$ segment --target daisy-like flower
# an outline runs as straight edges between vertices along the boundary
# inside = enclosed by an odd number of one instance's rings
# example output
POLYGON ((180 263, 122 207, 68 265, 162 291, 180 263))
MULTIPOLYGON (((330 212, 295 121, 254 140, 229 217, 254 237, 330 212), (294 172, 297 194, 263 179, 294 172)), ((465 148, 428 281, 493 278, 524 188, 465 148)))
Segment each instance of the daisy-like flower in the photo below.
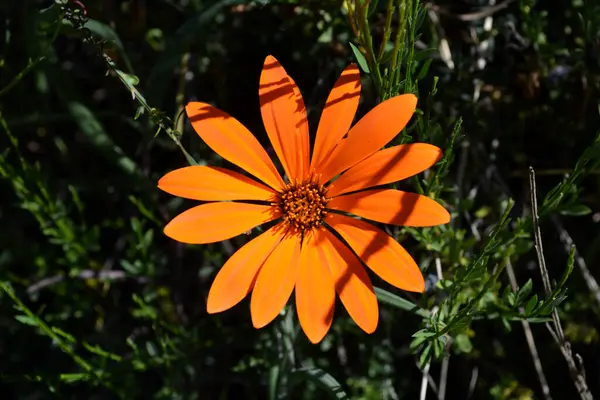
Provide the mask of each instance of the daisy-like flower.
POLYGON ((400 145, 380 150, 405 127, 415 111, 417 100, 413 94, 400 95, 382 102, 351 127, 360 97, 360 76, 356 65, 351 65, 342 72, 328 98, 320 120, 311 155, 306 109, 299 89, 276 59, 270 55, 266 60, 260 78, 259 96, 264 127, 287 178, 283 179, 273 162, 258 141, 240 122, 209 104, 193 102, 186 105, 186 112, 194 129, 206 144, 223 158, 248 172, 253 178, 220 167, 192 166, 171 171, 159 180, 159 188, 175 196, 209 202, 190 209, 175 217, 164 229, 166 235, 182 243, 205 244, 229 239, 268 222, 267 230, 240 248, 219 271, 210 289, 207 302, 208 313, 217 313, 233 307, 252 291, 250 308, 253 325, 258 329, 271 322, 280 312, 294 291, 299 321, 309 340, 315 344, 324 337, 331 326, 336 292, 352 319, 367 333, 373 333, 378 323, 378 305, 372 284, 364 265, 393 286, 407 291, 420 292, 424 291, 424 279, 415 261, 400 244, 382 230, 358 217, 382 223, 416 227, 432 226, 449 222, 451 216, 442 206, 428 197, 387 188, 373 188, 413 176, 430 167, 441 158, 440 148, 422 143, 400 145))

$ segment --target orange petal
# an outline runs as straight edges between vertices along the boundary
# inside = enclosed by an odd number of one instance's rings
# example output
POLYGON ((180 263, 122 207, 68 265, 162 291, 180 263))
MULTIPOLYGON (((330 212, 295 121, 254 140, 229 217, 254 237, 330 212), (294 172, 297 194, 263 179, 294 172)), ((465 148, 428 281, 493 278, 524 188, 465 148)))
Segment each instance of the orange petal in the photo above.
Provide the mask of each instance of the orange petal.
POLYGON ((288 235, 283 238, 281 242, 275 249, 267 259, 259 272, 251 298, 251 315, 253 324, 255 328, 259 328, 263 327, 269 323, 276 317, 286 304, 294 288, 296 282, 301 241, 299 235, 288 235))
POLYGON ((185 198, 204 201, 237 200, 270 200, 277 193, 268 187, 250 178, 230 170, 222 168, 205 166, 190 166, 172 171, 163 176, 158 183, 158 187, 164 191, 173 195, 185 198))
POLYGON ((334 283, 329 268, 315 244, 313 235, 309 234, 304 236, 300 255, 297 280, 295 290, 296 306, 300 324, 306 335, 313 344, 321 341, 331 327, 333 316, 335 297, 334 283))
POLYGON ((325 182, 368 157, 383 147, 406 126, 416 109, 417 99, 413 94, 403 94, 389 99, 379 104, 350 129, 348 137, 341 142, 327 159, 323 167, 316 171, 321 174, 321 182, 325 182))
POLYGON ((378 305, 371 281, 360 261, 347 246, 325 228, 316 232, 316 243, 328 265, 335 284, 335 288, 344 306, 351 317, 361 329, 368 333, 373 333, 377 327, 379 315, 378 310, 378 305))
POLYGON ((442 156, 442 152, 438 147, 424 143, 415 143, 413 144, 399 145, 379 151, 352 167, 331 184, 328 191, 328 196, 333 197, 341 194, 398 181, 415 175, 427 169, 440 160, 442 156))
POLYGON ((355 193, 334 198, 328 204, 328 208, 348 212, 365 218, 384 223, 407 226, 424 227, 446 224, 450 221, 450 215, 447 210, 431 198, 422 195, 391 189, 374 189, 355 193))
POLYGON ((300 138, 302 148, 301 153, 302 175, 304 178, 308 177, 309 173, 310 144, 308 119, 305 104, 301 92, 291 77, 287 76, 293 86, 296 105, 296 121, 297 133, 300 138))
POLYGON ((231 256, 219 271, 212 284, 208 295, 207 304, 207 309, 208 313, 216 313, 229 309, 241 301, 251 290, 254 285, 257 274, 264 262, 281 240, 281 235, 276 225, 259 236, 247 243, 231 256))
POLYGON ((314 149, 311 162, 311 169, 318 168, 335 147, 349 130, 353 120, 359 103, 361 87, 360 76, 359 70, 355 64, 350 64, 342 73, 336 82, 327 100, 321 116, 315 140, 314 149))
POLYGON ((171 238, 180 242, 194 244, 203 244, 216 242, 228 239, 243 233, 259 225, 279 217, 278 210, 271 206, 251 204, 226 202, 219 202, 199 205, 181 213, 172 220, 164 229, 164 233, 171 238))
POLYGON ((308 168, 308 145, 308 129, 304 127, 302 121, 306 121, 306 111, 302 112, 298 99, 301 95, 296 85, 276 59, 269 55, 265 61, 260 78, 259 94, 261 107, 261 112, 265 129, 290 181, 300 181, 304 179, 304 173, 308 168))
POLYGON ((401 289, 416 292, 423 292, 425 287, 423 276, 419 268, 413 259, 400 244, 380 229, 366 222, 338 214, 329 213, 326 218, 328 224, 339 233, 366 265, 384 280, 401 289))
POLYGON ((206 144, 220 156, 250 173, 261 180, 274 189, 278 190, 284 187, 284 182, 264 149, 257 140, 241 123, 224 112, 208 104, 196 102, 191 102, 186 105, 186 112, 194 129, 206 144))

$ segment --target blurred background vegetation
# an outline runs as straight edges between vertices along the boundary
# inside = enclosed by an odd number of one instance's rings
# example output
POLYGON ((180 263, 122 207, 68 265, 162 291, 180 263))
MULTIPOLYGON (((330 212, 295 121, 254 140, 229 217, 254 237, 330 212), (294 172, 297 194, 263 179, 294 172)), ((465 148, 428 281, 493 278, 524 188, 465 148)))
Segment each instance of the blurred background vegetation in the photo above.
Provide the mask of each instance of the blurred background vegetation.
POLYGON ((177 0, 25 0, 0 2, 0 269, 0 386, 3 399, 67 398, 72 399, 309 399, 332 398, 373 399, 571 399, 600 394, 600 271, 600 181, 595 167, 600 156, 598 98, 600 83, 600 4, 594 0, 442 0, 417 3, 410 0, 305 1, 177 0), (331 332, 320 345, 311 345, 299 330, 293 307, 264 330, 252 328, 247 301, 220 315, 206 315, 206 294, 218 269, 247 236, 208 246, 184 246, 162 235, 162 226, 191 203, 160 193, 155 184, 162 174, 192 162, 216 165, 224 163, 193 133, 182 110, 186 102, 198 100, 214 104, 242 122, 264 142, 257 93, 259 72, 267 54, 276 55, 303 92, 313 133, 330 87, 348 62, 358 62, 363 70, 363 89, 359 117, 388 95, 408 91, 419 93, 419 116, 397 142, 424 141, 440 146, 448 155, 433 172, 406 182, 407 187, 436 196, 454 215, 449 227, 390 230, 413 253, 428 280, 428 291, 422 295, 405 294, 376 280, 381 306, 380 326, 373 335, 364 334, 338 306, 331 332), (535 248, 529 165, 535 169, 546 267, 552 282, 551 294, 545 289, 535 248), (565 336, 574 352, 570 363, 560 350, 565 347, 550 313, 556 306, 565 336), (374 68, 386 75, 397 60, 396 85, 381 86, 374 68), (398 33, 407 30, 396 61, 387 56, 398 33), (364 29, 377 49, 383 43, 382 57, 371 60, 364 29), (536 353, 544 373, 533 366, 536 353), (588 388, 575 388, 582 377, 588 388))

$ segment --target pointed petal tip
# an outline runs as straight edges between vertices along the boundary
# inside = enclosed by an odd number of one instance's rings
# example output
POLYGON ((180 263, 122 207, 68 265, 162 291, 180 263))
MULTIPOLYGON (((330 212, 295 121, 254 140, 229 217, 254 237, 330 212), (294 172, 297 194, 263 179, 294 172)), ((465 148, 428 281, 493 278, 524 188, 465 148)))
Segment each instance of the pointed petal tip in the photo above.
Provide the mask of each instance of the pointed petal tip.
POLYGON ((430 203, 435 206, 433 209, 435 217, 431 222, 431 223, 427 225, 422 226, 433 226, 444 225, 450 223, 452 218, 450 212, 442 205, 438 201, 431 198, 427 197, 431 202, 430 203))
POLYGON ((412 277, 417 279, 416 280, 409 283, 407 281, 407 285, 403 288, 403 290, 416 293, 424 293, 425 291, 425 282, 423 277, 422 274, 418 277, 412 277))
POLYGON ((328 331, 329 330, 324 330, 326 331, 316 332, 310 332, 310 333, 305 331, 305 334, 311 343, 316 345, 320 343, 326 335, 328 331))
POLYGON ((266 56, 264 61, 263 66, 265 66, 268 64, 279 64, 279 61, 272 55, 270 54, 266 56))
POLYGON ((444 210, 443 215, 442 223, 440 224, 446 224, 450 222, 451 220, 451 215, 449 211, 445 208, 441 208, 444 210))
POLYGON ((164 191, 164 186, 165 178, 167 174, 166 174, 160 178, 157 182, 156 184, 158 188, 164 191))
POLYGON ((364 332, 368 334, 372 334, 376 331, 378 324, 378 319, 376 319, 374 324, 371 325, 361 326, 361 328, 364 332))
POLYGON ((272 320, 261 318, 259 319, 255 314, 251 314, 251 318, 253 327, 256 329, 260 329, 264 327, 269 324, 272 320))
POLYGON ((168 237, 172 239, 176 240, 172 235, 172 220, 166 225, 165 225, 163 229, 163 233, 168 237))
POLYGON ((210 300, 210 296, 209 294, 209 298, 207 301, 207 307, 206 309, 208 314, 215 314, 226 310, 225 308, 221 307, 219 307, 210 300))

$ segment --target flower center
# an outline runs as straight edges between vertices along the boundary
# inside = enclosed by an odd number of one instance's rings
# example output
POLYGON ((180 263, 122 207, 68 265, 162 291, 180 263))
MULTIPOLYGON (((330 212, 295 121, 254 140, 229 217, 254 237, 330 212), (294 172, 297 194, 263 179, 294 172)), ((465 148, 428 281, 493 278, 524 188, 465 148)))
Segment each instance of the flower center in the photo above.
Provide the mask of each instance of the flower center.
POLYGON ((329 199, 325 196, 327 191, 323 186, 310 181, 306 181, 300 184, 288 185, 279 196, 278 203, 283 219, 289 224, 293 231, 302 233, 321 224, 327 213, 326 206, 329 199))

